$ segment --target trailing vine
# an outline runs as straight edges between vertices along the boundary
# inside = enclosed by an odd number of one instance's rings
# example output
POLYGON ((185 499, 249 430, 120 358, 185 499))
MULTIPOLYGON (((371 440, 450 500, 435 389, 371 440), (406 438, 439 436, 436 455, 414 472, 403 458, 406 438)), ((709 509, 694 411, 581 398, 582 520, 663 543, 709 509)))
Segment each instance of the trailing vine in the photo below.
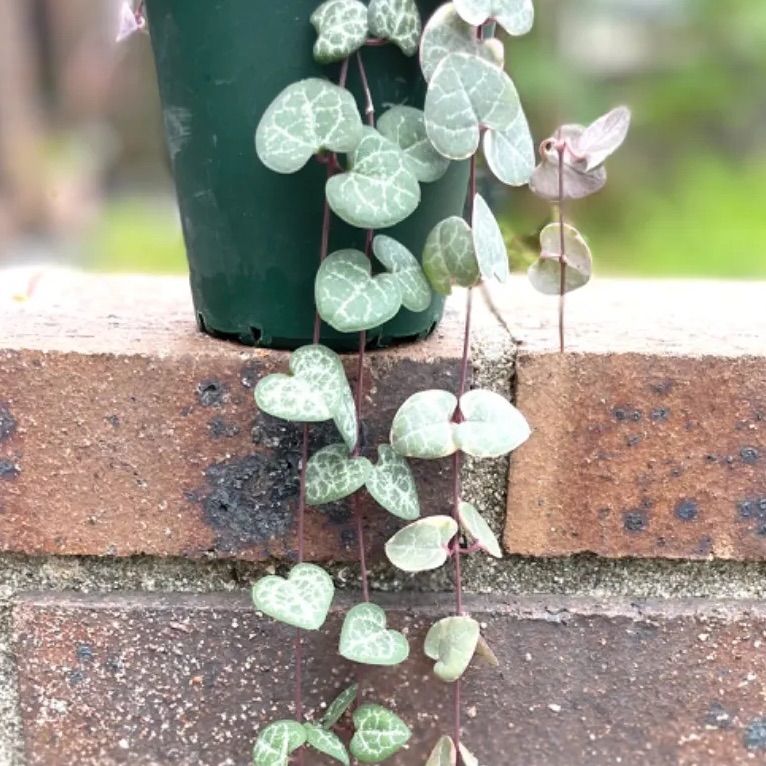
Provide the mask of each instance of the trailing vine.
MULTIPOLYGON (((398 752, 412 736, 408 725, 392 711, 366 699, 361 678, 329 703, 321 721, 303 720, 303 633, 323 627, 334 598, 334 581, 321 567, 305 561, 305 510, 349 497, 357 528, 362 599, 346 613, 339 637, 338 654, 362 666, 397 666, 410 656, 411 647, 404 633, 388 627, 386 612, 370 600, 363 519, 359 494, 364 488, 384 510, 407 523, 384 544, 389 562, 407 573, 437 569, 453 559, 456 608, 429 628, 422 651, 434 662, 434 675, 454 691, 454 725, 435 744, 425 766, 475 766, 478 762, 463 741, 461 681, 475 654, 493 657, 477 622, 464 609, 461 557, 481 552, 500 558, 501 547, 480 511, 462 498, 462 454, 479 459, 503 457, 525 442, 531 432, 523 415, 499 393, 470 388, 469 369, 473 288, 484 281, 509 279, 509 259, 499 224, 476 185, 477 158, 480 148, 490 172, 506 186, 525 187, 557 206, 558 220, 541 231, 541 255, 528 271, 534 288, 559 297, 560 347, 564 349, 564 295, 591 279, 591 254, 580 233, 565 221, 565 202, 596 192, 607 181, 603 162, 625 140, 631 113, 621 106, 587 127, 566 124, 540 146, 541 163, 535 167, 534 144, 516 87, 504 68, 505 47, 494 35, 498 27, 509 37, 527 34, 535 20, 532 0, 455 0, 439 7, 424 26, 415 0, 325 0, 309 18, 317 33, 313 51, 318 63, 341 65, 337 84, 317 77, 296 82, 279 93, 261 118, 255 135, 257 156, 272 172, 299 173, 313 158, 327 167, 316 285, 312 343, 291 353, 288 371, 263 377, 254 390, 258 408, 271 416, 302 424, 297 521, 297 562, 286 577, 271 574, 253 585, 253 604, 264 614, 294 628, 294 718, 275 721, 260 730, 253 752, 254 766, 286 766, 294 755, 302 765, 307 747, 349 766, 352 757, 362 763, 381 763, 398 752), (448 296, 455 286, 465 289, 466 303, 463 349, 456 391, 422 390, 403 402, 391 423, 390 442, 378 446, 375 464, 364 454, 362 432, 367 332, 392 319, 402 307, 417 313, 428 309, 435 293, 448 296), (441 179, 453 161, 470 163, 466 215, 444 218, 427 236, 420 260, 394 238, 380 232, 408 218, 420 204, 421 186, 441 179), (364 61, 365 46, 395 45, 405 57, 418 55, 427 89, 423 110, 404 104, 391 106, 378 119, 364 61), (451 458, 452 494, 449 511, 423 515, 409 460, 435 460, 451 458), (351 390, 340 356, 320 343, 322 321, 341 333, 358 333, 355 391, 351 390), (365 251, 349 248, 330 252, 330 234, 334 217, 366 232, 365 251), (334 421, 340 440, 309 455, 310 423, 334 421), (352 59, 359 71, 364 115, 346 85, 352 59), (349 711, 355 732, 347 743, 338 724, 349 711)), ((123 4, 120 37, 144 28, 143 4, 123 4)))

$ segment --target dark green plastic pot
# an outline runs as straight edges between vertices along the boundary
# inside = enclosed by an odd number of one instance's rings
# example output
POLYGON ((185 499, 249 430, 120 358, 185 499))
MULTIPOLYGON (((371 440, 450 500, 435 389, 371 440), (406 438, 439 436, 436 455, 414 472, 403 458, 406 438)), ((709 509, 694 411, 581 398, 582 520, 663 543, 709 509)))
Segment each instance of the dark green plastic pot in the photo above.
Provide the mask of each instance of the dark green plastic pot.
MULTIPOLYGON (((311 76, 338 78, 338 67, 321 67, 311 58, 315 34, 308 19, 320 0, 148 0, 147 9, 159 80, 167 138, 182 217, 196 315, 200 328, 214 335, 265 346, 290 349, 311 341, 314 318, 313 282, 318 265, 324 197, 325 169, 313 160, 298 174, 283 177, 266 169, 255 156, 254 135, 259 119, 273 98, 290 83, 311 76)), ((416 58, 406 58, 396 47, 367 47, 363 53, 379 115, 391 104, 404 103, 422 107, 425 90, 416 58)), ((443 218, 463 212, 468 168, 463 163, 454 165, 440 182, 422 186, 423 202, 413 217, 388 231, 419 256, 429 230, 443 218)), ((434 327, 443 311, 443 300, 435 297, 429 309, 418 314, 404 310, 386 325, 369 333, 371 344, 382 345, 425 337, 434 327)), ((330 248, 364 247, 365 235, 334 218, 330 248)), ((322 341, 341 351, 356 346, 357 336, 340 334, 323 325, 322 341)), ((440 0, 422 0, 419 4, 426 19, 438 5, 440 0)), ((348 85, 359 95, 358 73, 352 65, 348 85)))

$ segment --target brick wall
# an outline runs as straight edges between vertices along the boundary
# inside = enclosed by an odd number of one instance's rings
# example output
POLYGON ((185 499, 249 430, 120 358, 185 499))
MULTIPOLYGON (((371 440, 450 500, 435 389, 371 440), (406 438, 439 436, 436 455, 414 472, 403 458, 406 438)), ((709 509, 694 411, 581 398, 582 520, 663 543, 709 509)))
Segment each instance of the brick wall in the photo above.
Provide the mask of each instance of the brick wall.
MULTIPOLYGON (((584 764, 747 764, 766 760, 766 330, 758 284, 600 281, 570 299, 570 351, 555 353, 555 304, 536 295, 519 279, 480 300, 472 347, 473 381, 514 397, 536 432, 511 460, 476 463, 466 477, 466 492, 503 533, 508 556, 502 562, 476 557, 466 563, 472 611, 483 624, 501 660, 501 669, 472 668, 466 690, 466 738, 486 766, 584 764)), ((285 628, 257 616, 248 603, 247 585, 265 571, 286 566, 294 552, 298 431, 255 410, 251 389, 260 376, 285 365, 286 355, 213 341, 195 333, 184 280, 92 277, 46 272, 30 301, 2 301, 0 319, 0 766, 247 764, 255 733, 264 720, 290 715, 290 646, 285 628)), ((417 735, 395 764, 420 765, 445 716, 445 694, 416 648, 428 623, 448 611, 449 571, 413 577, 390 571, 381 557, 382 544, 398 524, 371 504, 365 506, 376 598, 414 641, 405 687, 398 671, 373 672, 384 696, 412 723, 417 735)), ((384 440, 392 415, 407 395, 425 387, 454 387, 460 349, 459 295, 436 334, 425 343, 371 354, 367 379, 369 444, 384 440)), ((307 513, 308 557, 327 563, 343 591, 338 608, 354 598, 356 539, 345 503, 307 513)), ((335 613, 309 653, 309 707, 343 684, 351 669, 332 658, 339 614, 335 613)), ((447 463, 418 467, 418 483, 426 512, 442 511, 450 482, 447 463)), ((315 447, 331 435, 321 427, 311 429, 315 447)))

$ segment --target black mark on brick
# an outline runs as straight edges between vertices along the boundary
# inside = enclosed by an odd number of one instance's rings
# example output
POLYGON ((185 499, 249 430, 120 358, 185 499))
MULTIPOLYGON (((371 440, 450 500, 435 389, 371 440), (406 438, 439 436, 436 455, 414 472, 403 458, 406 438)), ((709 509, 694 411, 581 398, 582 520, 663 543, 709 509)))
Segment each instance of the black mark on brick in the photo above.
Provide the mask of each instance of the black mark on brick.
POLYGON ((197 387, 197 392, 200 403, 205 407, 216 406, 220 405, 224 399, 225 391, 225 387, 220 381, 213 379, 201 381, 197 387))
POLYGON ((696 501, 689 499, 683 499, 675 506, 675 514, 677 518, 683 521, 688 522, 692 521, 698 517, 698 509, 696 501))

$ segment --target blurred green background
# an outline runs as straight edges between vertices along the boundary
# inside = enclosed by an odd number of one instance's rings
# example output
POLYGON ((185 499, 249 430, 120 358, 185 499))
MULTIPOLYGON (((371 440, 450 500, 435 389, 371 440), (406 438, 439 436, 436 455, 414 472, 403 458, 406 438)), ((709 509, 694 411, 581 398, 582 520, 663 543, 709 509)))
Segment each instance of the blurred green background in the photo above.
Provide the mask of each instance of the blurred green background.
MULTIPOLYGON (((538 0, 535 32, 508 45, 508 68, 520 91, 537 140, 543 140, 561 122, 588 122, 619 102, 631 105, 635 121, 626 145, 608 164, 610 181, 604 193, 571 205, 571 215, 591 243, 600 273, 746 278, 766 275, 766 0, 538 0)), ((148 39, 143 34, 115 47, 117 0, 0 0, 0 206, 0 262, 50 261, 103 270, 182 272, 187 268, 162 133, 162 124, 148 39)), ((482 186, 502 219, 510 243, 538 230, 550 211, 527 191, 502 188, 484 175, 482 186)))

